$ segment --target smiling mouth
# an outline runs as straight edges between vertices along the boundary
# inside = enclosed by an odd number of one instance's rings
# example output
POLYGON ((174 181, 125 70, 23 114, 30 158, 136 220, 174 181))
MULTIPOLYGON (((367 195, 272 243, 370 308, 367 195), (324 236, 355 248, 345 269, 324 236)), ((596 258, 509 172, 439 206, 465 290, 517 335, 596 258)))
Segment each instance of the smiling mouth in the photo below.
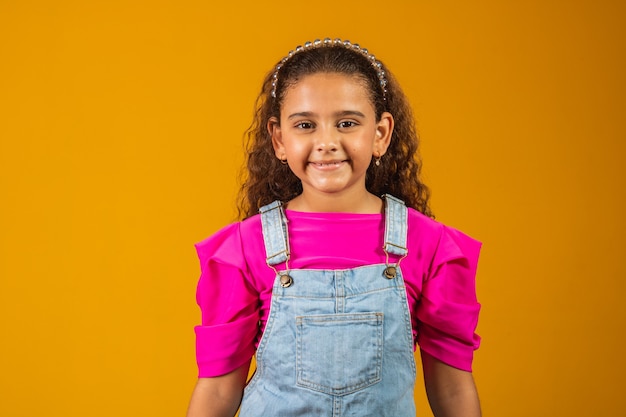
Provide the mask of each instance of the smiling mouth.
POLYGON ((338 160, 340 161, 335 161, 315 162, 310 162, 310 164, 320 168, 329 168, 336 167, 340 165, 346 161, 338 160))

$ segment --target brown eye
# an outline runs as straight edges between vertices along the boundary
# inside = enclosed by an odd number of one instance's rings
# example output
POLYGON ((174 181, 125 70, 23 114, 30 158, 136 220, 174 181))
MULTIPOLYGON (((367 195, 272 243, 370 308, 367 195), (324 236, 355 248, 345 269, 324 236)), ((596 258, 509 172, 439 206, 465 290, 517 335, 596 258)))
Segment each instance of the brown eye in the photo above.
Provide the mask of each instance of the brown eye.
POLYGON ((309 122, 300 122, 296 124, 295 127, 299 129, 309 129, 313 128, 313 124, 309 122))
POLYGON ((352 121, 343 121, 338 124, 339 129, 340 128, 348 128, 353 127, 357 125, 357 123, 352 121))

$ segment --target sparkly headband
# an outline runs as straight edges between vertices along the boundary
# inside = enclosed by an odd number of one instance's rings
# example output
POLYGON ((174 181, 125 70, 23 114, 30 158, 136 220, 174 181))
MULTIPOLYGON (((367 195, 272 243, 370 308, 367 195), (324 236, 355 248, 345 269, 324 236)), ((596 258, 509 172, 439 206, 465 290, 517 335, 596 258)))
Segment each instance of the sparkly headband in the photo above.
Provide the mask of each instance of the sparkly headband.
POLYGON ((276 99, 276 91, 279 71, 283 66, 291 57, 300 52, 321 47, 340 45, 344 46, 345 48, 360 52, 369 60, 376 71, 383 93, 383 99, 386 99, 387 87, 387 81, 382 63, 376 60, 375 56, 369 53, 367 49, 361 48, 359 44, 353 44, 348 40, 343 41, 338 38, 331 40, 330 38, 326 38, 322 41, 317 39, 312 42, 308 41, 303 46, 299 45, 294 50, 290 51, 286 57, 284 57, 276 67, 272 77, 272 87, 271 96, 276 99))

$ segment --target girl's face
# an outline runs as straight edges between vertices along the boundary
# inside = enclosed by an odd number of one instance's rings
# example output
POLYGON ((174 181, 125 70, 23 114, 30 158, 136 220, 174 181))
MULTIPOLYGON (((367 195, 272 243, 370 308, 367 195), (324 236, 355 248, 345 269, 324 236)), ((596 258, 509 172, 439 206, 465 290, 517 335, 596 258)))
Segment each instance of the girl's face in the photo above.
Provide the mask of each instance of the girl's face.
POLYGON ((303 78, 287 90, 282 104, 280 122, 275 118, 270 119, 267 126, 271 134, 276 157, 287 161, 291 170, 302 181, 303 197, 318 197, 326 201, 330 197, 343 199, 344 203, 361 199, 366 195, 365 180, 367 170, 373 157, 382 156, 387 150, 393 128, 393 119, 390 113, 383 113, 380 120, 376 121, 375 111, 362 81, 357 78, 335 73, 317 73, 303 78))

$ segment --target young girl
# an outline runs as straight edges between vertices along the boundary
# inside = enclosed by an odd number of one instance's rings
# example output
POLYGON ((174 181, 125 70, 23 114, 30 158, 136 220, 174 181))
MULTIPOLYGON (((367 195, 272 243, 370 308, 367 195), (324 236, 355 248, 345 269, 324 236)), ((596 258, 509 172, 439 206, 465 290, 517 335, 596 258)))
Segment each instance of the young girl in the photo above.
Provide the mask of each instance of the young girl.
POLYGON ((240 416, 414 416, 415 345, 419 344, 428 398, 435 416, 479 416, 480 409, 471 371, 473 352, 480 343, 475 331, 479 309, 475 294, 475 274, 480 243, 459 232, 434 221, 428 205, 428 190, 419 180, 418 141, 411 110, 397 82, 385 66, 366 50, 347 41, 325 39, 306 44, 289 53, 267 76, 257 103, 256 115, 248 135, 247 176, 240 193, 240 210, 245 220, 228 226, 197 245, 202 271, 196 297, 202 311, 202 325, 196 328, 199 378, 190 403, 188 416, 233 416, 240 407, 240 416), (257 370, 246 386, 245 382, 255 350, 257 370))

